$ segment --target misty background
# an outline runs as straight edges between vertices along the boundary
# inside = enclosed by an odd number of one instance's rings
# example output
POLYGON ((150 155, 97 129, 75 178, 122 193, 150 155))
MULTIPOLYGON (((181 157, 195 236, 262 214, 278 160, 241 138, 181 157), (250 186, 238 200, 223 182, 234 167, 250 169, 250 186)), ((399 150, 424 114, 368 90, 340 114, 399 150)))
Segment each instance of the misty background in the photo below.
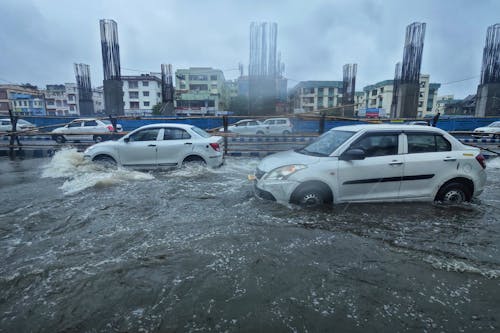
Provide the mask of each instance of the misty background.
POLYGON ((356 91, 361 91, 364 86, 388 79, 393 79, 395 63, 402 60, 406 25, 415 22, 427 22, 421 74, 430 74, 431 82, 442 83, 439 95, 454 94, 457 99, 475 93, 479 82, 483 49, 488 25, 499 23, 500 1, 397 1, 393 0, 375 1, 272 1, 256 0, 251 2, 235 1, 162 1, 158 0, 122 1, 3 0, 0 7, 1 16, 0 25, 0 83, 30 83, 43 87, 47 84, 74 82, 73 62, 90 64, 92 86, 102 85, 102 65, 99 20, 103 18, 116 20, 118 27, 122 75, 138 75, 138 73, 160 72, 160 63, 172 63, 174 71, 180 68, 199 67, 211 67, 223 70, 227 80, 238 77, 238 63, 243 63, 246 76, 248 67, 250 22, 278 22, 278 49, 281 53, 289 88, 304 80, 342 80, 342 66, 347 63, 358 63, 356 91))

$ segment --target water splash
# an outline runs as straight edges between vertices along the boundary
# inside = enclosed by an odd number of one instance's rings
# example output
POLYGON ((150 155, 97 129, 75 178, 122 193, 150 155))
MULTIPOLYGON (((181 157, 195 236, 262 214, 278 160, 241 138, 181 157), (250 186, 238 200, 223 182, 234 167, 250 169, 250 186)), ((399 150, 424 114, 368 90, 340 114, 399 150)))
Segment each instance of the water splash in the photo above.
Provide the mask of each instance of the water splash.
POLYGON ((128 170, 120 168, 116 169, 111 169, 84 159, 83 154, 78 152, 73 148, 60 150, 56 153, 48 164, 43 166, 42 178, 68 178, 60 188, 65 194, 69 195, 77 193, 91 187, 107 187, 122 183, 129 181, 142 181, 154 179, 152 175, 141 172, 128 170))

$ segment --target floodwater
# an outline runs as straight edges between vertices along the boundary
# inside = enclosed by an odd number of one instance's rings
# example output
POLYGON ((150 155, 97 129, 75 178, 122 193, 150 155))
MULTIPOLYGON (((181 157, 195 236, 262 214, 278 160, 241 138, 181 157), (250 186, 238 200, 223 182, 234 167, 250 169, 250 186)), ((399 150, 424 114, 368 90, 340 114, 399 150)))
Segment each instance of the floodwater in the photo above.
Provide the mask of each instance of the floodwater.
POLYGON ((257 159, 228 159, 222 168, 213 170, 196 167, 165 172, 146 173, 126 170, 109 171, 88 163, 74 150, 63 150, 50 159, 0 160, 0 332, 187 332, 204 331, 227 332, 395 332, 412 331, 443 332, 500 331, 500 159, 488 161, 488 186, 478 202, 457 207, 428 204, 370 204, 342 205, 315 211, 254 199, 251 184, 245 179, 258 163, 257 159))

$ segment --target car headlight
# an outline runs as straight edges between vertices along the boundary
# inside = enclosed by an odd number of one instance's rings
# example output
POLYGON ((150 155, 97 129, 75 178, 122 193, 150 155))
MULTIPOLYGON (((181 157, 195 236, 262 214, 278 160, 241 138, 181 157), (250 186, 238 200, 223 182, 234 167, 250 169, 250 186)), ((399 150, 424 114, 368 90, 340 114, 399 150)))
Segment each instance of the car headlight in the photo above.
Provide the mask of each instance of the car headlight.
POLYGON ((267 176, 264 178, 269 179, 273 179, 280 180, 288 178, 291 175, 300 170, 307 168, 307 166, 306 165, 298 164, 294 164, 292 165, 288 165, 277 168, 269 172, 267 176))

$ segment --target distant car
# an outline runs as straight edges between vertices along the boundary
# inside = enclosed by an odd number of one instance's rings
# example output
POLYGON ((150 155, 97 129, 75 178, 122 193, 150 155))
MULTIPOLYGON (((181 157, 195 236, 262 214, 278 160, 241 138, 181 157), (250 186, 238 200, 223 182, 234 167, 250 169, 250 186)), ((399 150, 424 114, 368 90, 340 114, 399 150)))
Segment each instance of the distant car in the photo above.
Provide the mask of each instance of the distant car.
POLYGON ((480 127, 475 129, 474 130, 473 136, 478 137, 491 137, 496 139, 500 138, 500 121, 496 121, 484 127, 480 127))
MULTIPOLYGON (((33 124, 23 119, 18 119, 17 122, 16 130, 19 131, 32 131, 36 130, 36 126, 33 124)), ((5 132, 12 131, 12 124, 10 119, 6 118, 4 119, 0 119, 0 132, 5 132)))
POLYGON ((429 126, 430 124, 429 122, 425 121, 408 121, 410 122, 406 122, 403 124, 410 125, 416 125, 429 126))
MULTIPOLYGON (((238 121, 232 125, 228 126, 228 132, 236 133, 246 135, 262 135, 266 134, 268 130, 266 126, 258 120, 252 119, 244 119, 239 121, 238 121)), ((224 129, 220 129, 219 132, 224 132, 224 129)))
POLYGON ((109 141, 98 143, 85 150, 84 156, 92 161, 140 169, 151 169, 171 167, 179 167, 187 163, 200 163, 212 167, 219 167, 223 162, 223 154, 221 150, 222 137, 212 136, 200 128, 191 125, 163 123, 143 126, 128 134, 116 141, 109 141))
POLYGON ((441 201, 446 203, 457 204, 468 201, 482 193, 486 181, 485 160, 479 149, 465 145, 443 130, 433 127, 401 125, 380 125, 357 125, 336 127, 322 135, 316 140, 302 149, 282 152, 268 156, 260 162, 254 175, 248 177, 254 180, 255 194, 262 198, 307 206, 347 202, 418 201, 441 201))
MULTIPOLYGON (((74 120, 65 126, 54 129, 51 133, 52 135, 52 139, 59 143, 63 143, 66 141, 91 141, 100 142, 104 140, 106 136, 102 134, 111 134, 114 130, 112 123, 108 120, 101 120, 94 118, 83 118, 74 120)), ((121 124, 116 125, 117 132, 122 132, 123 130, 121 124)))
POLYGON ((275 135, 288 135, 292 133, 293 127, 289 118, 269 118, 271 119, 267 119, 263 122, 263 126, 264 124, 266 128, 266 134, 275 135))

